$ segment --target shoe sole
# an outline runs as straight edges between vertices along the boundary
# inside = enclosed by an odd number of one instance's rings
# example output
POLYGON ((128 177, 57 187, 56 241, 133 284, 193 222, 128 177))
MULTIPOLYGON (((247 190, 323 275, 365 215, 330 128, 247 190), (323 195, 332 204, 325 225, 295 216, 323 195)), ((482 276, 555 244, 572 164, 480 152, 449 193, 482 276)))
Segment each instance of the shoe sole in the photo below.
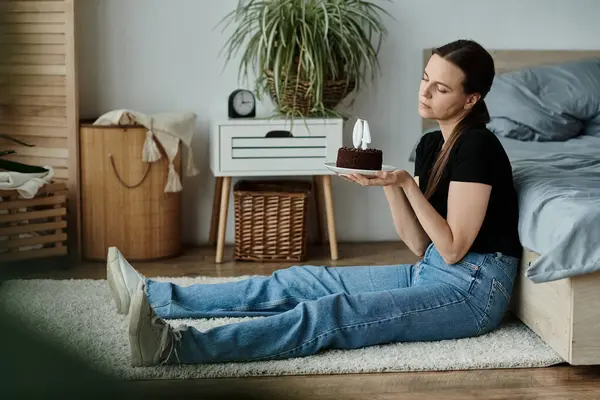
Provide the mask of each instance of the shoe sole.
POLYGON ((141 323, 142 323, 140 314, 141 312, 143 299, 145 295, 144 289, 137 288, 131 301, 131 309, 129 325, 129 337, 131 353, 131 362, 133 367, 139 367, 144 366, 142 355, 142 353, 139 342, 139 334, 141 323))
POLYGON ((120 269, 118 253, 115 248, 111 247, 108 251, 107 264, 107 281, 118 312, 120 314, 128 314, 130 303, 127 287, 126 286, 120 269), (126 295, 122 294, 126 293, 126 295))

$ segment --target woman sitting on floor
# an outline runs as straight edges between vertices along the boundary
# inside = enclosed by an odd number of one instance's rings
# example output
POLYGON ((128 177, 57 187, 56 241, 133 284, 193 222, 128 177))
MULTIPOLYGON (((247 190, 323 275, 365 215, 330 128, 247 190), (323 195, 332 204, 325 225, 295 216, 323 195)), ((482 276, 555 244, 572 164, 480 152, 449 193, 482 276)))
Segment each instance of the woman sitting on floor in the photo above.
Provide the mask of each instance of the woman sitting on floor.
POLYGON ((518 207, 509 160, 500 142, 485 126, 490 118, 484 101, 495 76, 494 62, 489 53, 475 42, 459 40, 436 49, 425 69, 420 87, 419 110, 422 117, 436 120, 441 129, 424 135, 417 146, 414 178, 406 171, 381 172, 376 179, 355 175, 343 177, 364 186, 382 186, 390 207, 393 222, 400 237, 413 252, 424 258, 413 265, 338 267, 299 266, 278 270, 270 276, 257 276, 231 283, 199 284, 184 287, 145 278, 135 271, 116 248, 109 248, 107 268, 109 286, 119 312, 131 314, 129 332, 133 366, 180 363, 205 363, 268 360, 307 356, 328 349, 352 349, 395 342, 432 341, 470 337, 485 334, 498 326, 508 306, 521 252, 517 229, 518 207), (173 328, 163 319, 230 317, 267 317, 216 327, 204 332, 191 327, 173 328))

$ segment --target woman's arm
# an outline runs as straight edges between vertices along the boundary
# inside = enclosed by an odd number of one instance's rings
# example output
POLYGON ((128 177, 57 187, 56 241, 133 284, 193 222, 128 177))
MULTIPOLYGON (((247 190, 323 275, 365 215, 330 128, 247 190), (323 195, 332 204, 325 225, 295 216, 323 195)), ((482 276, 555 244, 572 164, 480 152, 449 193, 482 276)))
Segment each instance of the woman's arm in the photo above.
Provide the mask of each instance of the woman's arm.
POLYGON ((403 189, 399 186, 394 185, 384 186, 384 192, 387 199, 396 231, 401 239, 413 253, 419 256, 423 256, 428 245, 431 241, 427 234, 421 225, 414 211, 409 202, 403 189))
POLYGON ((484 220, 491 191, 491 184, 456 181, 450 181, 447 205, 447 219, 443 218, 431 204, 421 191, 417 183, 409 173, 403 170, 391 172, 381 172, 377 174, 378 178, 370 178, 359 175, 351 175, 349 179, 364 186, 383 186, 390 208, 396 229, 401 238, 415 254, 422 255, 429 242, 433 242, 446 263, 454 264, 461 260, 471 247, 479 231, 484 220))
POLYGON ((443 218, 434 208, 425 197, 414 180, 409 177, 401 185, 421 227, 434 244, 446 263, 453 264, 461 260, 468 251, 475 239, 484 220, 491 191, 491 186, 487 184, 451 181, 448 196, 448 208, 447 219, 443 218))

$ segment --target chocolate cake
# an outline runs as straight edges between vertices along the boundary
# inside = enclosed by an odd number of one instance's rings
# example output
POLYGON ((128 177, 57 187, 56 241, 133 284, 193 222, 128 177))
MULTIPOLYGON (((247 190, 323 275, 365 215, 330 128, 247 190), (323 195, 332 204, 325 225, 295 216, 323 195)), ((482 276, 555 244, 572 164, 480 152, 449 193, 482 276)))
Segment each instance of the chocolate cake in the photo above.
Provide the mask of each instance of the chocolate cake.
POLYGON ((358 169, 367 170, 382 170, 383 154, 381 150, 369 148, 364 150, 359 148, 342 147, 338 151, 336 166, 340 168, 358 169))

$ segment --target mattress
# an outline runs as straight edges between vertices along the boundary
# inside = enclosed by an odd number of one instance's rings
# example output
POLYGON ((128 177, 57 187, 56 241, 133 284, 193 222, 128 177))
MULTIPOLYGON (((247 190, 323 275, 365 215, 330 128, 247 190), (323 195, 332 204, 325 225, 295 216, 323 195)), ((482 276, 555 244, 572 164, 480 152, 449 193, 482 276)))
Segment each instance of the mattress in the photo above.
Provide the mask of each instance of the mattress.
POLYGON ((514 179, 519 198, 519 235, 523 247, 541 254, 527 269, 526 276, 536 283, 552 281, 593 272, 600 270, 600 137, 588 136, 583 135, 563 142, 526 142, 500 137, 513 166, 514 179))

